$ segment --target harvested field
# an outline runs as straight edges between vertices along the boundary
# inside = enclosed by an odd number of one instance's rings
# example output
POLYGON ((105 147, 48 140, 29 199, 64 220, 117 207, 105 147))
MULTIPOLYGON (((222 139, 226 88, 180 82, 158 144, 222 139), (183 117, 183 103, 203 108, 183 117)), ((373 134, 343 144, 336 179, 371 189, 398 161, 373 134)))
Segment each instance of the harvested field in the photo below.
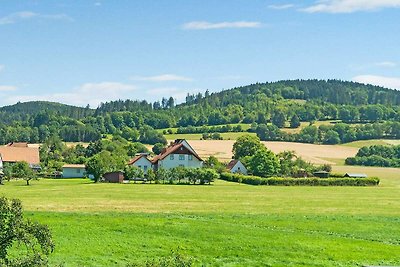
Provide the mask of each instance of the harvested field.
MULTIPOLYGON (((281 152, 286 150, 290 150, 294 151, 305 160, 317 164, 336 164, 335 159, 344 159, 353 156, 358 152, 358 148, 335 145, 321 145, 297 143, 285 142, 262 142, 275 153, 281 152)), ((200 156, 205 158, 212 155, 223 161, 228 161, 232 156, 232 148, 235 141, 233 140, 191 140, 190 143, 200 156)))

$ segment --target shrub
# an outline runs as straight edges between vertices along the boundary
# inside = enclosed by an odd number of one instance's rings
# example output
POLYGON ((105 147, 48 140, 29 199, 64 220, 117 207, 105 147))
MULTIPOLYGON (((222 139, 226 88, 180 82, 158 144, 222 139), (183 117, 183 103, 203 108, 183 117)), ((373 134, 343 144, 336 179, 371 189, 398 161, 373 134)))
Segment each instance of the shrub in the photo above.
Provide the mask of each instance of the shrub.
POLYGON ((276 177, 264 178, 256 176, 248 176, 239 174, 225 173, 220 174, 220 179, 232 182, 240 182, 245 184, 254 185, 269 185, 292 186, 374 186, 378 185, 380 181, 379 178, 374 177, 368 178, 314 178, 316 177, 308 178, 286 178, 276 177))

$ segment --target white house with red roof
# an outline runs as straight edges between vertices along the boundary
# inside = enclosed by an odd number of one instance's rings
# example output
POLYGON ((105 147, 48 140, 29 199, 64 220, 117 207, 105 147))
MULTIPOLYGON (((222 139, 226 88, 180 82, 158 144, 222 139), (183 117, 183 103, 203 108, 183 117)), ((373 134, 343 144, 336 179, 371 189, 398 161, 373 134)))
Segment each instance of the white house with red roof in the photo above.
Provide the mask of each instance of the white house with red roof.
POLYGON ((238 173, 242 174, 247 175, 247 170, 246 168, 240 160, 233 160, 228 163, 227 168, 231 173, 238 173))
POLYGON ((169 147, 164 148, 162 152, 151 160, 149 159, 147 154, 139 154, 128 163, 129 165, 133 165, 142 169, 146 172, 151 166, 155 171, 161 168, 168 169, 177 167, 194 168, 199 168, 203 166, 203 161, 200 157, 185 139, 177 139, 168 146, 169 147))
POLYGON ((133 159, 128 162, 128 165, 132 165, 143 170, 144 173, 147 173, 148 170, 153 168, 153 164, 150 159, 149 161, 148 155, 150 154, 146 153, 138 153, 133 159))

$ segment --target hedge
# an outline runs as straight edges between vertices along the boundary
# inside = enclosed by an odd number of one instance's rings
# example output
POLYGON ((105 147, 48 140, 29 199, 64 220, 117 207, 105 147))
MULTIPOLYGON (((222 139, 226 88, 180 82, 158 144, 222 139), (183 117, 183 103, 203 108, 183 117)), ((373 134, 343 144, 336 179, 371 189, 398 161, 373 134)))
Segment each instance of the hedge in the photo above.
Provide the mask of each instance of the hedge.
POLYGON ((248 176, 239 174, 225 173, 220 174, 220 179, 227 181, 233 182, 237 182, 252 185, 269 185, 292 186, 374 186, 378 185, 380 181, 379 178, 374 177, 368 178, 314 178, 316 177, 308 178, 290 178, 274 177, 266 178, 255 176, 248 176))

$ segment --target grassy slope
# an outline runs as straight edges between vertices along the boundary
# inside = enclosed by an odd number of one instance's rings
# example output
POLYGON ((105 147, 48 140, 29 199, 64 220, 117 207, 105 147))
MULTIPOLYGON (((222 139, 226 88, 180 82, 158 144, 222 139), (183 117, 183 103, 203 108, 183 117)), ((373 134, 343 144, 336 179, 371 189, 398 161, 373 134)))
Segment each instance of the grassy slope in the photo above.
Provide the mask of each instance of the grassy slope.
POLYGON ((11 182, 0 188, 3 195, 22 198, 28 217, 49 224, 53 231, 57 245, 56 251, 51 258, 52 263, 65 262, 66 266, 120 266, 133 261, 139 262, 151 258, 169 254, 171 249, 179 249, 182 254, 194 256, 198 265, 203 263, 218 266, 251 266, 267 264, 274 266, 349 266, 359 264, 374 264, 399 265, 400 243, 399 212, 400 200, 399 194, 400 182, 397 172, 387 170, 380 187, 257 187, 217 181, 214 186, 195 186, 92 184, 84 180, 42 180, 34 182, 32 187, 23 186, 23 182, 11 182))

